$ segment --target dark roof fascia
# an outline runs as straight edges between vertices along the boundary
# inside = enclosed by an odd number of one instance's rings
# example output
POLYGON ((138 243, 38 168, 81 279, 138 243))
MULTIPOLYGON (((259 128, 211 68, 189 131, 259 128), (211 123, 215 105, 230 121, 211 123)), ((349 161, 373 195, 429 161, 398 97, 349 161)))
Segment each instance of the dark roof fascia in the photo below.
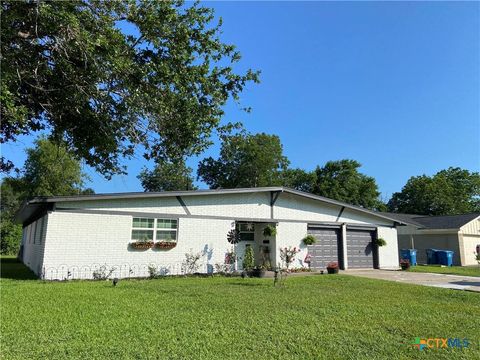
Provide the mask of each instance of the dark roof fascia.
POLYGON ((229 194, 257 193, 262 192, 283 192, 323 202, 361 212, 397 223, 403 225, 417 225, 413 222, 405 221, 397 218, 385 215, 381 213, 339 201, 308 193, 280 186, 274 187, 243 188, 229 189, 215 189, 187 191, 151 192, 141 192, 119 193, 66 196, 36 197, 24 203, 17 214, 17 219, 27 206, 42 203, 54 203, 74 201, 89 201, 100 200, 123 199, 148 198, 187 196, 216 195, 229 194))

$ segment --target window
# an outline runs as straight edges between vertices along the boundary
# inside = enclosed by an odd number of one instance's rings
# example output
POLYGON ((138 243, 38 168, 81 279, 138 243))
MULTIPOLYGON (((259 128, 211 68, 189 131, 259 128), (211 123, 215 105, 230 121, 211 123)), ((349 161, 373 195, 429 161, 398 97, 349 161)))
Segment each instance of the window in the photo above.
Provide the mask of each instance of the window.
POLYGON ((157 226, 156 227, 156 238, 157 240, 166 241, 176 241, 177 237, 177 220, 175 219, 156 219, 157 226))
POLYGON ((154 219, 142 218, 133 218, 132 229, 132 234, 131 239, 134 241, 153 241, 154 233, 154 219))
POLYGON ((243 241, 254 241, 255 227, 253 223, 237 223, 236 226, 238 233, 239 231, 240 240, 243 241))
POLYGON ((176 241, 177 237, 177 231, 178 223, 176 219, 161 219, 139 218, 133 218, 132 227, 132 233, 131 240, 134 241, 176 241))

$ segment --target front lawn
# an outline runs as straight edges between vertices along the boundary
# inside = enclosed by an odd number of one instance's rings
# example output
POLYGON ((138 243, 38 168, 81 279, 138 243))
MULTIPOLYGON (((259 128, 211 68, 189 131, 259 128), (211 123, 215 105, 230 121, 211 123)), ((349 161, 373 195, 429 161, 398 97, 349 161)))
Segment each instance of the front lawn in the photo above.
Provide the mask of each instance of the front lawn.
POLYGON ((418 266, 412 266, 409 271, 414 272, 431 273, 448 274, 468 276, 473 276, 480 277, 480 266, 473 266, 463 267, 459 266, 445 267, 430 265, 423 266, 422 264, 418 266))
POLYGON ((480 312, 480 295, 475 293, 419 286, 340 275, 323 275, 288 278, 284 288, 274 288, 272 279, 210 278, 172 278, 152 280, 121 280, 117 287, 106 281, 47 282, 27 279, 13 279, 14 272, 8 270, 12 262, 2 265, 1 294, 1 359, 102 359, 157 359, 270 359, 382 359, 431 358, 440 359, 463 358, 478 359, 479 349, 478 316, 480 312), (472 343, 468 349, 429 349, 420 351, 411 345, 416 337, 450 337, 467 338, 472 343))

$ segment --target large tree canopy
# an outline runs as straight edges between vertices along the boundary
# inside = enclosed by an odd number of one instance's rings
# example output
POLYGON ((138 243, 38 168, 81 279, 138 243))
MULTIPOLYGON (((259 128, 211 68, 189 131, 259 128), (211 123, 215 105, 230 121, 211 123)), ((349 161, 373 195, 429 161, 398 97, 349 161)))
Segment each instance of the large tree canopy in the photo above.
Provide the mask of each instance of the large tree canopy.
MULTIPOLYGON (((222 108, 229 98, 236 99, 249 81, 258 81, 258 73, 248 70, 242 74, 236 73, 232 66, 241 58, 234 46, 222 43, 219 38, 221 23, 215 24, 213 10, 199 5, 186 6, 182 1, 82 1, 1 1, 1 58, 1 142, 15 141, 20 134, 30 134, 43 129, 57 142, 65 141, 72 152, 106 176, 125 171, 120 161, 123 156, 131 156, 139 146, 146 158, 176 159, 201 152, 209 144, 212 131, 220 128, 220 119, 223 114, 222 108)), ((11 169, 13 164, 2 157, 2 170, 11 169)))
POLYGON ((384 204, 380 201, 378 187, 374 178, 362 174, 357 169, 361 167, 360 163, 354 160, 345 159, 338 161, 329 161, 322 167, 317 167, 316 171, 316 182, 313 188, 313 193, 322 196, 371 209, 381 210, 384 209, 384 204))
POLYGON ((288 167, 289 162, 283 154, 283 148, 278 136, 263 133, 255 134, 249 134, 245 132, 238 133, 240 134, 222 136, 222 143, 220 152, 220 156, 217 160, 209 157, 201 161, 198 168, 198 176, 213 189, 220 188, 257 187, 263 186, 280 185, 282 182, 282 171, 288 167))
POLYGON ((156 164, 153 170, 143 169, 139 176, 138 176, 145 191, 151 192, 170 191, 195 190, 196 188, 193 183, 192 169, 186 166, 185 161, 181 160, 180 161, 172 162, 161 161, 156 164))
POLYGON ((463 169, 450 167, 430 177, 425 175, 410 178, 400 192, 394 193, 388 205, 390 211, 414 214, 437 215, 446 215, 467 213, 474 212, 480 212, 480 174, 477 172, 471 172, 463 169))

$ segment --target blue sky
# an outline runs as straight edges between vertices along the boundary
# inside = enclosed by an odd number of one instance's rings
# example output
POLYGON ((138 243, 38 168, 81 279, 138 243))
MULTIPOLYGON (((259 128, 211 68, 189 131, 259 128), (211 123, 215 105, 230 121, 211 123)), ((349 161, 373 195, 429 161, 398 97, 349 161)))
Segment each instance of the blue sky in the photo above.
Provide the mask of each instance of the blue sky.
MULTIPOLYGON (((291 166, 311 170, 329 160, 347 158, 356 159, 363 164, 361 171, 375 178, 385 199, 402 187, 410 176, 425 174, 430 175, 449 166, 457 166, 474 171, 480 171, 480 4, 476 2, 451 3, 443 2, 400 3, 384 2, 211 2, 206 4, 214 8, 224 21, 222 41, 236 44, 243 56, 238 71, 251 67, 262 71, 261 84, 250 86, 242 95, 242 105, 253 107, 251 114, 243 113, 235 103, 227 105, 225 121, 242 121, 249 131, 279 134, 291 166)), ((127 162, 129 175, 116 177, 110 182, 88 169, 92 181, 90 185, 97 192, 142 191, 136 175, 147 163, 140 157, 127 162)), ((23 148, 31 143, 31 138, 23 138, 19 143, 2 147, 3 154, 21 163, 24 159, 23 148)), ((218 143, 200 157, 218 155, 218 143)), ((196 170, 198 158, 191 158, 188 164, 196 170)))

